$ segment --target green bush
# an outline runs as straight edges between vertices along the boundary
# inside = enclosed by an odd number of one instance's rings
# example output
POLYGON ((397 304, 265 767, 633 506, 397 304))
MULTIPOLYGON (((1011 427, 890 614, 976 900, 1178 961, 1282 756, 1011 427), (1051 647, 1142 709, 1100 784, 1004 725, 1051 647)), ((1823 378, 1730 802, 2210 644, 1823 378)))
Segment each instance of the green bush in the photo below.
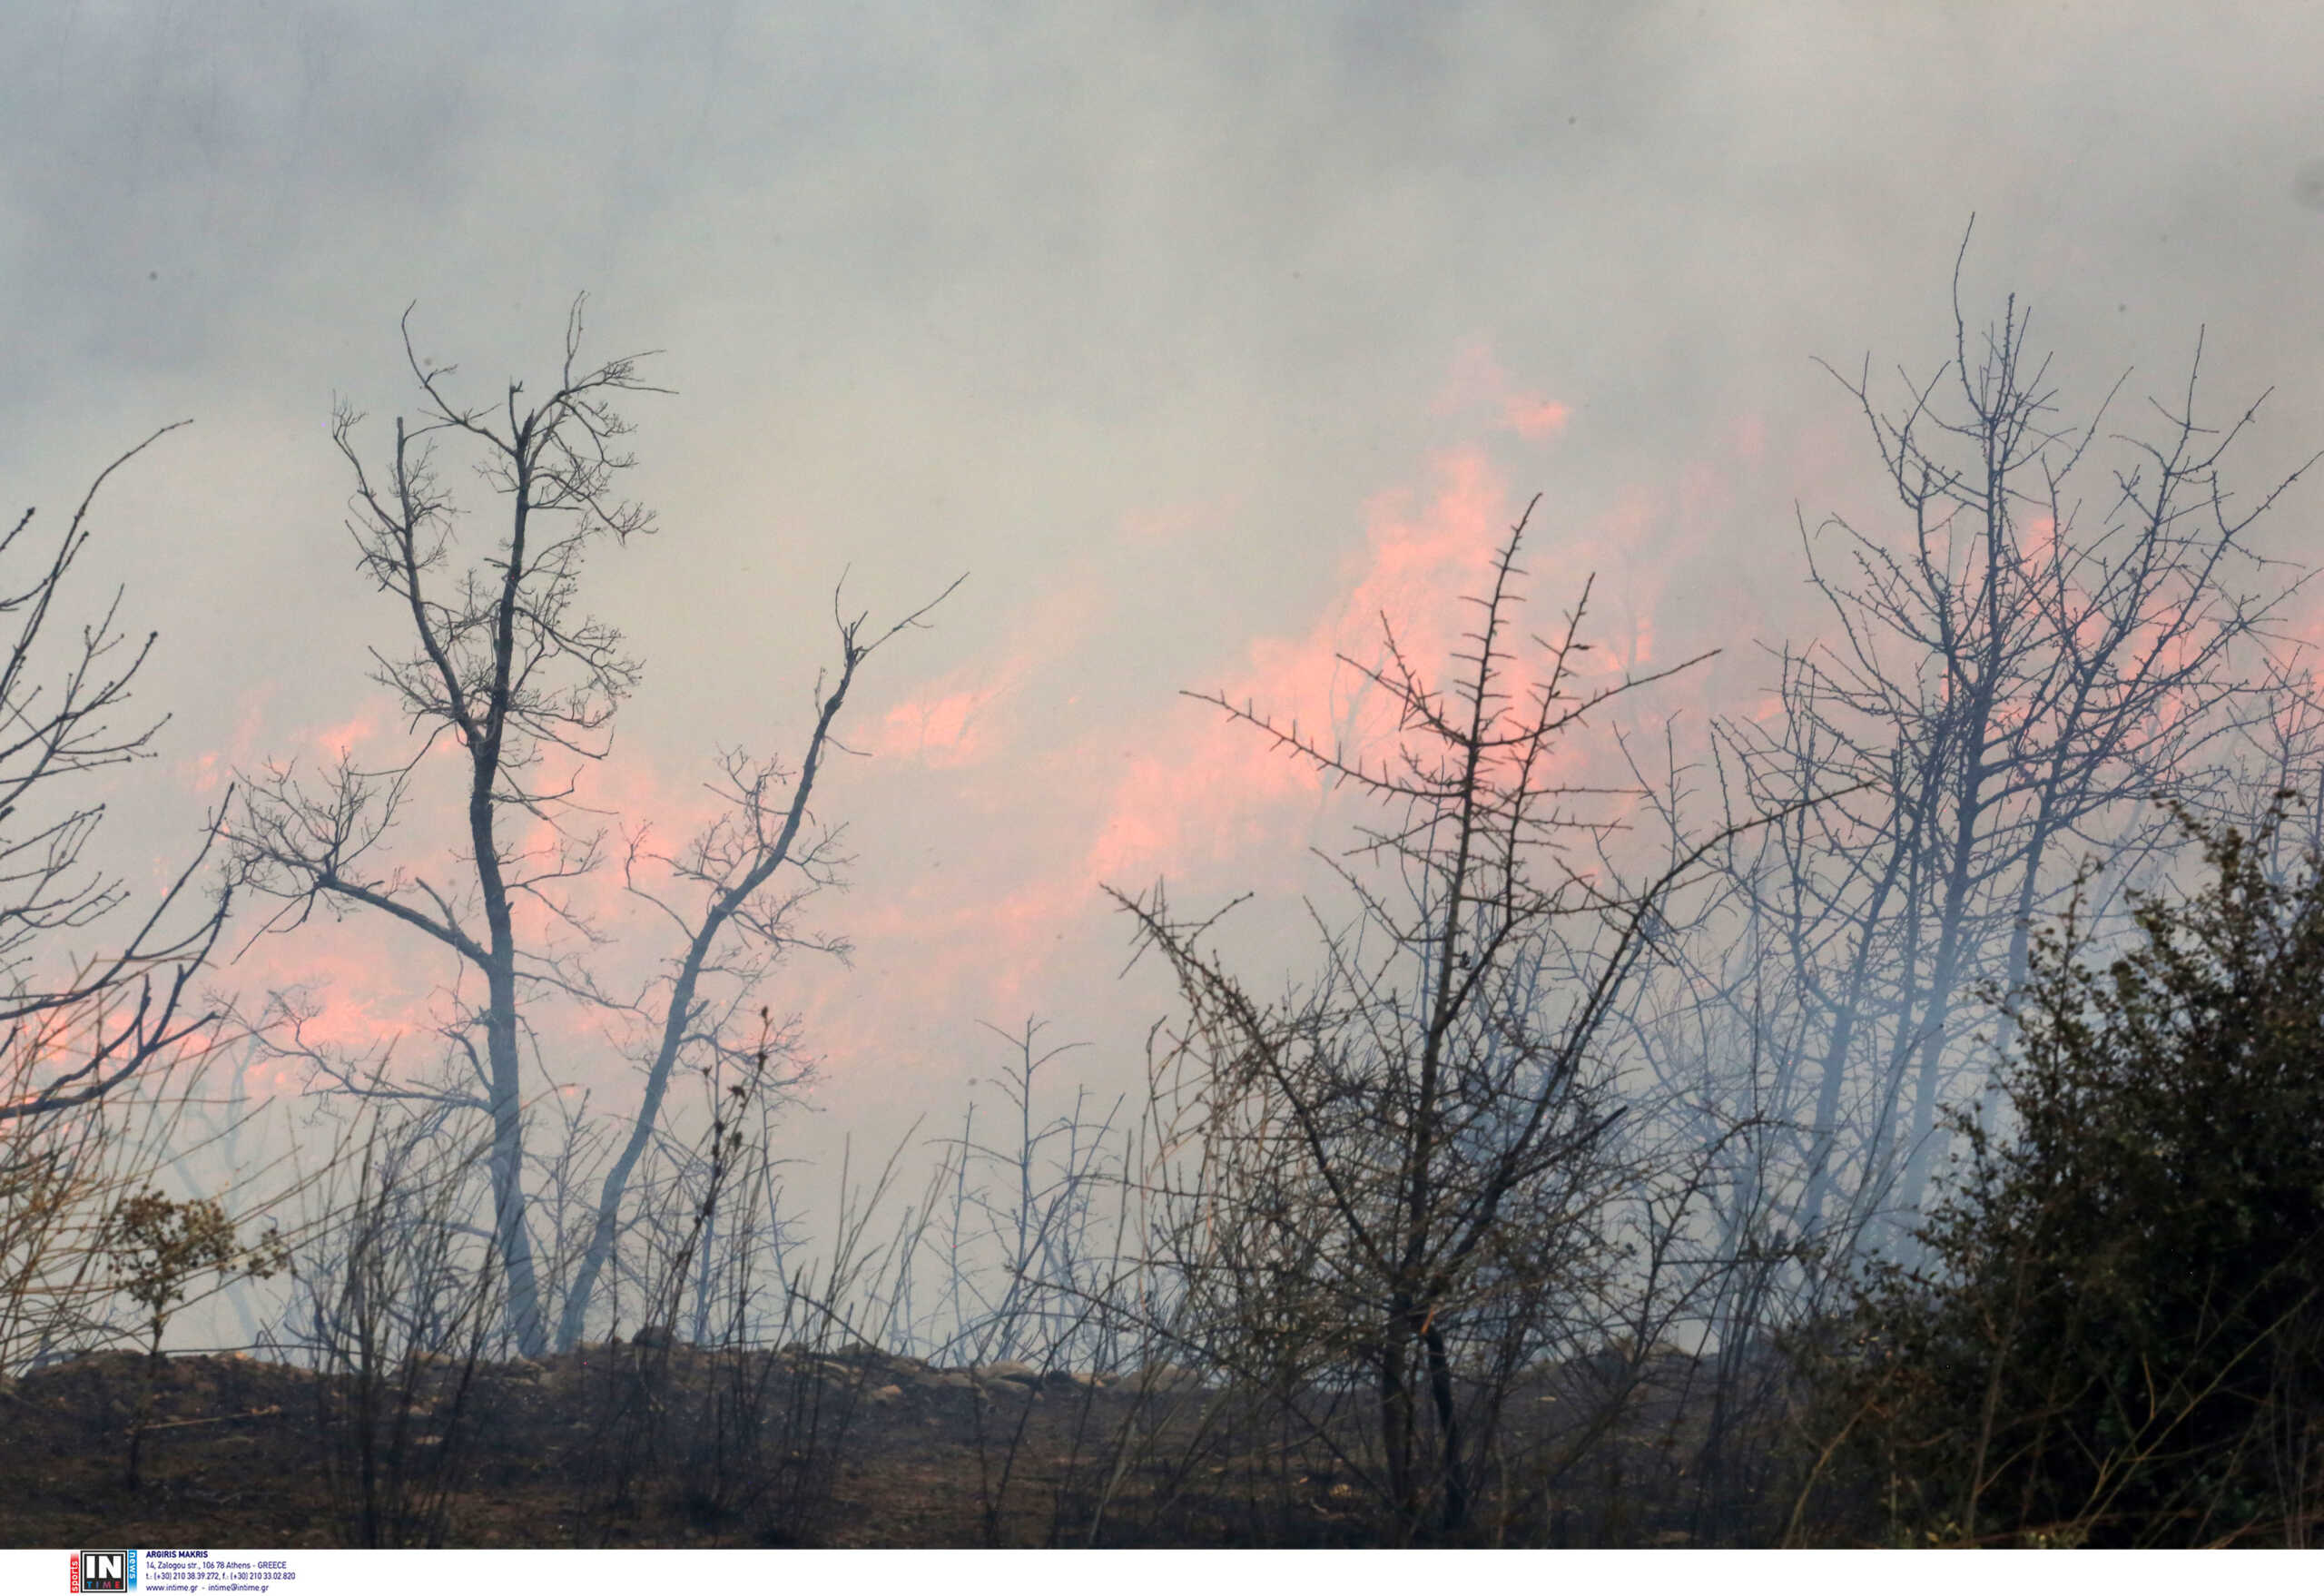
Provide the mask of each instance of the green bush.
POLYGON ((1955 1115, 1965 1151, 1920 1232, 1925 1263, 1874 1265, 1858 1281, 1851 1333, 1826 1351, 1820 1372, 1827 1421, 1821 1482, 1839 1482, 1894 1539, 2113 1546, 2308 1542, 2324 1519, 2324 888, 2313 856, 2290 882, 2266 870, 2273 826, 2252 838, 2181 819, 2210 866, 2210 883, 2186 901, 2136 897, 2129 951, 2101 966, 2076 914, 2040 936, 2028 982, 2004 1010, 2017 1034, 1991 1126, 1955 1115))

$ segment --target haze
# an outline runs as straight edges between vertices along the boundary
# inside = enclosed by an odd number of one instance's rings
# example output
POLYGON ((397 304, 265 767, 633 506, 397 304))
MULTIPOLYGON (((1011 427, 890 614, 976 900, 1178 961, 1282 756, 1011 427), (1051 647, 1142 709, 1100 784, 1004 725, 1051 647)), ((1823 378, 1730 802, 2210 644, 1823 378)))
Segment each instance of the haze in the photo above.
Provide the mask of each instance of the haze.
MULTIPOLYGON (((974 1025, 1050 1015, 1094 1082, 1122 1081, 1169 993, 1144 971, 1118 981, 1128 939, 1098 888, 1168 879, 1184 902, 1298 891, 1300 848, 1335 835, 1315 785, 1177 692, 1214 687, 1322 722, 1344 705, 1331 660, 1387 608, 1440 638, 1461 580, 1537 490, 1534 603, 1562 608, 1595 572, 1597 635, 1625 665, 1725 649, 1714 665, 1628 711, 1630 724, 1749 704, 1768 685, 1761 644, 1813 634, 1794 513, 1878 504, 1859 417, 1811 357, 1927 371, 1950 352, 1949 276, 1973 212, 1964 299, 1973 318, 2019 294, 2071 402, 2180 387, 2200 328, 2215 415, 2274 389, 2241 472, 2255 484, 2324 440, 2324 330, 2305 302, 2324 260, 2318 17, 2283 6, 1169 6, 62 5, 7 7, 0 172, 0 477, 17 501, 65 511, 101 464, 163 421, 196 418, 107 491, 88 591, 123 582, 128 624, 162 633, 140 702, 172 714, 160 764, 118 794, 113 841, 158 870, 178 863, 231 769, 398 736, 364 651, 402 642, 340 528, 349 482, 325 433, 334 394, 385 422, 412 401, 395 330, 409 303, 421 350, 458 363, 476 397, 551 366, 566 306, 586 291, 593 353, 660 350, 644 374, 676 393, 628 407, 657 537, 598 557, 592 595, 648 665, 596 796, 628 816, 680 824, 718 746, 795 747, 842 575, 851 604, 891 616, 968 572, 966 586, 869 673, 822 811, 850 824, 853 892, 819 903, 814 925, 856 942, 852 969, 803 960, 773 989, 823 1062, 801 1156, 950 1115, 995 1047, 974 1025)), ((350 1029, 403 1024, 431 982, 381 931, 356 924, 252 948, 222 980, 316 983, 350 1029)), ((2314 557, 2312 503, 2272 521, 2276 550, 2314 557)))

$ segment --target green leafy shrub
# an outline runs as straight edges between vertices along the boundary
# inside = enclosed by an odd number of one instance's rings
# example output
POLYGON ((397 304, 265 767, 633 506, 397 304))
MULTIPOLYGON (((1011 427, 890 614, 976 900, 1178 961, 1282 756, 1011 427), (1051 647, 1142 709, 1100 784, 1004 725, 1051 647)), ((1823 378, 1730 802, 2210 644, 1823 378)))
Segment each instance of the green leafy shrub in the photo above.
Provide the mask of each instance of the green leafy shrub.
POLYGON ((2100 965, 2077 914, 2040 936, 2028 982, 2004 1010, 2018 1036, 1991 1124, 1957 1113, 1966 1151, 1919 1235, 1927 1260, 1915 1268, 1877 1264, 1859 1282, 1851 1333, 1825 1352, 1819 1374, 1829 1404, 1822 1482, 1842 1482, 1895 1539, 2089 1545, 2307 1543, 2324 1519, 2324 887, 2315 857, 2289 882, 2264 868, 2271 835, 2206 831, 2181 816, 2211 868, 2210 884, 2184 902, 2135 897, 2130 951, 2100 965))
POLYGON ((121 1291, 141 1308, 148 1341, 148 1374, 131 1434, 126 1482, 133 1491, 140 1486, 143 1437, 152 1414, 153 1379, 168 1320, 201 1276, 244 1274, 254 1279, 266 1279, 291 1266, 287 1244, 271 1231, 255 1245, 243 1245, 222 1206, 213 1199, 172 1200, 150 1187, 120 1202, 107 1221, 102 1238, 121 1291))

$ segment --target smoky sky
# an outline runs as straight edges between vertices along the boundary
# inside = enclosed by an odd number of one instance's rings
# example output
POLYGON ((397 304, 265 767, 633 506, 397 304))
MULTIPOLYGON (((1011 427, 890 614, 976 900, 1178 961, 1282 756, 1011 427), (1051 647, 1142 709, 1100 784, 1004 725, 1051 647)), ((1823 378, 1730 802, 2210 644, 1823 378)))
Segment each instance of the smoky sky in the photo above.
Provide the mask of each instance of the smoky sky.
MULTIPOLYGON (((140 861, 173 858, 232 768, 399 734, 364 654, 398 639, 340 528, 348 485, 325 429, 338 397, 385 425, 409 399, 396 322, 485 397, 554 360, 567 305, 586 290, 593 351, 650 350, 632 485, 663 530, 598 558, 593 598, 648 662, 599 795, 624 811, 686 813, 718 747, 794 745, 843 576, 849 605, 889 616, 970 575, 936 625, 875 662, 823 808, 849 823, 854 888, 815 911, 857 941, 853 969, 800 968, 778 989, 827 1061, 814 1138, 885 1131, 953 1092, 990 1051, 973 1022, 1052 1013, 1098 1071, 1120 1067, 1167 994, 1117 976, 1126 940, 1097 889, 1167 876, 1192 895, 1299 884, 1276 861, 1329 830, 1320 795, 1222 742, 1179 687, 1246 690, 1321 721, 1334 712, 1330 655, 1377 604, 1441 608, 1476 548, 1538 491, 1535 602, 1554 610, 1596 573, 1595 616, 1625 664, 1726 651, 1653 714, 1738 703, 1765 684, 1764 643, 1813 634, 1797 517, 1878 512, 1860 420, 1815 359, 1925 373, 1950 353, 1952 265, 1973 213, 1963 301, 1974 320, 2019 294, 2068 404, 2180 390, 2201 329, 2205 393, 2219 416, 2275 389, 2235 477, 2254 488, 2324 441, 2324 333, 2310 300, 2324 259, 2324 20, 2280 5, 19 5, 0 15, 0 482, 60 514, 105 460, 164 420, 195 418, 108 490, 87 578, 163 635, 142 702, 172 715, 159 760, 116 796, 115 839, 140 861)), ((352 980, 400 955, 350 926, 300 951, 261 948, 225 979, 352 980)), ((2299 494, 2271 527, 2277 553, 2324 552, 2299 494)))

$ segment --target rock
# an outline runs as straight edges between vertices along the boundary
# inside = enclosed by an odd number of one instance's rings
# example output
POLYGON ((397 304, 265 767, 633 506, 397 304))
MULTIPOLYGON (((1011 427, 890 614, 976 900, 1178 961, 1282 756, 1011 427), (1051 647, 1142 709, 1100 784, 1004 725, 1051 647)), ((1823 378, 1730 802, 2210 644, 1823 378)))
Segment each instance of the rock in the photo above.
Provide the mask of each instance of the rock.
POLYGON ((973 1373, 980 1380, 1015 1382, 1029 1385, 1038 1382, 1040 1377, 1039 1372, 1030 1365, 1019 1361, 1007 1360, 975 1366, 973 1373))
POLYGON ((1149 1364, 1129 1378, 1134 1386, 1142 1391, 1167 1392, 1198 1389, 1202 1384, 1201 1376, 1195 1372, 1177 1365, 1165 1364, 1149 1364))
POLYGON ((904 1395, 901 1385, 891 1384, 880 1387, 868 1394, 868 1400, 876 1404, 885 1405, 900 1400, 904 1395))

